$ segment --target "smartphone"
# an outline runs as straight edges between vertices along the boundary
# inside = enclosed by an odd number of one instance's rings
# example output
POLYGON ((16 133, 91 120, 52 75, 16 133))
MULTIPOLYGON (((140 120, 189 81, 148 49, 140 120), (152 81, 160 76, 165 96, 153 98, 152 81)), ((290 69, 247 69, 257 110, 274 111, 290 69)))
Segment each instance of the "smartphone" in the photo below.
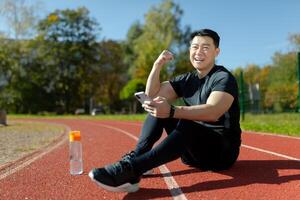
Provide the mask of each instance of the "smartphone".
POLYGON ((134 94, 138 101, 143 104, 145 102, 143 101, 149 100, 150 102, 151 98, 147 96, 144 92, 137 92, 134 94))

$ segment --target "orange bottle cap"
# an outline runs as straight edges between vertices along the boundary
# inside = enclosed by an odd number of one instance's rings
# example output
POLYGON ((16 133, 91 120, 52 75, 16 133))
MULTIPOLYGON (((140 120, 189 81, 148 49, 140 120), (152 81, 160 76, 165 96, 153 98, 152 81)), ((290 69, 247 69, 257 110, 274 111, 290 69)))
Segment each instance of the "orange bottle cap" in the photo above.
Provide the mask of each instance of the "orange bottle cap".
POLYGON ((75 141, 80 141, 81 139, 80 131, 70 131, 69 134, 69 140, 70 142, 75 141))

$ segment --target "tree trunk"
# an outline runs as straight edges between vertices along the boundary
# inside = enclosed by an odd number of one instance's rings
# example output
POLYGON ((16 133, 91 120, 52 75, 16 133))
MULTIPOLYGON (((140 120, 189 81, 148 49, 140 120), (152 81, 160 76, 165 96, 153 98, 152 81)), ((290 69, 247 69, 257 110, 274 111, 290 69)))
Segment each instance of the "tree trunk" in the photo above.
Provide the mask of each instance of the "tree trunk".
POLYGON ((7 125, 6 118, 6 111, 4 110, 0 110, 0 124, 2 124, 6 126, 7 125))

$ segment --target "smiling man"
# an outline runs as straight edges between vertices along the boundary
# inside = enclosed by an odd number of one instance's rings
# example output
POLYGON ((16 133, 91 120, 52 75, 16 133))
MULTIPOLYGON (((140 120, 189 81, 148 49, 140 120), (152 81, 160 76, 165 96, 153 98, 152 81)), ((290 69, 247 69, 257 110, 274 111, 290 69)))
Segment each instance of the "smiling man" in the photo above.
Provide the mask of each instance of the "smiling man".
POLYGON ((96 182, 99 186, 111 191, 118 191, 133 192, 139 189, 138 184, 141 179, 142 175, 149 171, 153 168, 174 160, 180 158, 184 164, 203 170, 212 170, 216 171, 228 169, 234 164, 237 159, 241 142, 241 131, 239 121, 240 115, 238 97, 238 87, 235 78, 225 67, 215 64, 215 59, 220 52, 219 45, 220 40, 219 36, 216 32, 209 29, 202 29, 191 34, 190 51, 190 61, 194 69, 190 72, 180 75, 168 81, 160 82, 160 72, 163 66, 168 62, 173 59, 173 54, 165 49, 156 60, 148 77, 146 88, 146 93, 152 100, 144 102, 143 107, 149 114, 145 121, 137 144, 135 150, 124 156, 120 161, 102 168, 93 169, 89 174, 92 180, 96 182), (175 106, 170 103, 181 97, 186 105, 183 106, 175 106), (160 139, 164 129, 168 135, 164 140, 154 147, 154 143, 160 139))

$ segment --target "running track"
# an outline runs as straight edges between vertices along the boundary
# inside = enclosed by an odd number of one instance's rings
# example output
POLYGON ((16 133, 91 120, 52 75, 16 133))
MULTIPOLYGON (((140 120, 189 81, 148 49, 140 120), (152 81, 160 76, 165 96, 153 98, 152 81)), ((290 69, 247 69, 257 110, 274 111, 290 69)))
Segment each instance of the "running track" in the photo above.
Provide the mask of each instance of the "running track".
POLYGON ((82 134, 84 165, 84 174, 79 176, 69 176, 68 149, 67 135, 62 136, 59 141, 47 148, 8 166, 0 166, 0 200, 7 200, 30 199, 39 200, 47 199, 59 200, 120 199, 175 199, 210 200, 214 199, 231 200, 235 199, 250 200, 295 200, 300 199, 300 138, 290 137, 283 137, 265 134, 249 133, 245 132, 242 136, 243 144, 238 161, 230 170, 219 172, 205 172, 185 166, 178 160, 172 162, 155 169, 155 174, 143 178, 140 184, 140 190, 135 193, 114 193, 105 191, 92 182, 86 174, 94 167, 99 167, 117 161, 125 153, 134 148, 142 124, 137 122, 102 121, 90 120, 62 120, 54 119, 47 122, 63 124, 71 130, 80 130, 82 134))

